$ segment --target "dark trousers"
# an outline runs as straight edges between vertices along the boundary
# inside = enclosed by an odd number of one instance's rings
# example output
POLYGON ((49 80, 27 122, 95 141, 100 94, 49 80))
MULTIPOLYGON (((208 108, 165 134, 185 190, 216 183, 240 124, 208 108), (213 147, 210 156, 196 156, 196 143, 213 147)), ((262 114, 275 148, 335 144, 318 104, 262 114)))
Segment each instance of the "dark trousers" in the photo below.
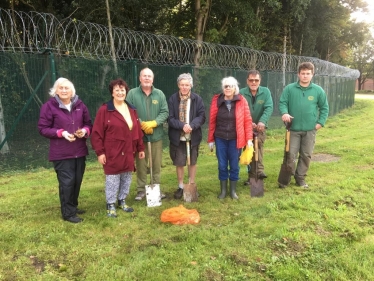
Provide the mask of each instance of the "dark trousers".
POLYGON ((76 215, 76 211, 78 204, 78 199, 80 191, 81 184, 83 179, 83 175, 85 171, 86 162, 86 157, 79 157, 81 158, 65 159, 66 160, 53 161, 54 166, 59 184, 59 194, 61 209, 62 217, 65 219, 72 217, 76 215))

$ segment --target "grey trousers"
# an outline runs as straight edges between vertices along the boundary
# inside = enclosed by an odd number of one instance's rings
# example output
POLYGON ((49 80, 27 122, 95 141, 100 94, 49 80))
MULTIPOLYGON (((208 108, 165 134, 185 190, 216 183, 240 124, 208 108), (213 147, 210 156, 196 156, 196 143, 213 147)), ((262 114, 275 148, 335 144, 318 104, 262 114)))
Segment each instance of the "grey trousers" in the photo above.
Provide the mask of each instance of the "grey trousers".
POLYGON ((112 204, 116 202, 117 198, 119 199, 117 200, 124 200, 127 196, 129 194, 130 186, 132 179, 132 172, 125 172, 120 174, 114 175, 106 175, 105 188, 106 200, 107 204, 112 204))
POLYGON ((309 168, 313 151, 314 149, 316 134, 317 130, 313 130, 309 131, 290 131, 290 157, 293 164, 292 167, 292 173, 297 183, 304 180, 307 175, 307 172, 309 168), (294 168, 296 163, 296 169, 294 168))

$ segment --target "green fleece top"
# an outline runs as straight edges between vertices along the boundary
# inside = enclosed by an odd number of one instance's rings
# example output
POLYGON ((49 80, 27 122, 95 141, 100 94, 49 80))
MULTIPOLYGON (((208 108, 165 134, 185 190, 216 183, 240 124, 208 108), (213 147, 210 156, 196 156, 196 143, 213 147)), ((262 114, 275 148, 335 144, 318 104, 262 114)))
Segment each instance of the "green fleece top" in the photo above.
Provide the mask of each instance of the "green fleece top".
POLYGON ((317 123, 324 127, 329 113, 329 107, 326 94, 322 88, 314 83, 310 83, 308 87, 302 87, 298 82, 289 84, 285 87, 281 95, 279 105, 279 110, 281 114, 289 114, 294 117, 292 120, 292 125, 290 130, 295 131, 309 131, 314 129, 317 123))
POLYGON ((164 133, 163 128, 163 123, 165 123, 167 119, 169 114, 167 102, 164 93, 160 90, 152 86, 152 93, 148 96, 143 92, 140 86, 130 90, 127 94, 126 101, 135 106, 139 117, 141 122, 144 121, 150 121, 155 120, 157 124, 157 128, 153 128, 153 134, 149 135, 144 135, 143 139, 146 143, 147 141, 154 142, 159 141, 163 136, 164 133))
POLYGON ((269 119, 273 112, 273 102, 270 90, 266 87, 259 86, 259 87, 255 96, 255 101, 253 104, 252 95, 248 86, 239 90, 241 95, 242 94, 246 99, 250 108, 251 115, 252 119, 252 122, 256 123, 260 122, 264 123, 266 127, 269 119))

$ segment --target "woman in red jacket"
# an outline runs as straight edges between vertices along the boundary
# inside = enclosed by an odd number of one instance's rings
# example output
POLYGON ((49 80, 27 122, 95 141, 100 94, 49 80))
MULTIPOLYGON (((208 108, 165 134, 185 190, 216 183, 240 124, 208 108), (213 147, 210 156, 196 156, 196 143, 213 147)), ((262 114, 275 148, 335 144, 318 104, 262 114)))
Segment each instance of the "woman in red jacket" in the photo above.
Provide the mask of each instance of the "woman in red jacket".
POLYGON ((96 116, 91 137, 91 144, 97 155, 99 163, 103 165, 104 172, 106 176, 105 188, 107 207, 107 217, 117 217, 115 206, 116 199, 118 198, 118 207, 126 212, 133 212, 134 209, 125 204, 125 199, 129 192, 132 176, 132 172, 135 171, 134 158, 135 153, 139 151, 139 159, 145 158, 143 139, 142 141, 143 134, 136 110, 133 106, 125 101, 127 93, 129 89, 127 83, 121 79, 110 81, 109 90, 112 96, 112 100, 102 105, 99 109, 96 116))
POLYGON ((252 120, 248 104, 246 100, 242 95, 238 95, 239 89, 237 80, 233 77, 226 77, 221 81, 223 93, 214 95, 210 108, 210 114, 208 138, 209 146, 212 152, 215 142, 216 148, 216 154, 218 161, 218 167, 221 192, 218 198, 222 199, 226 197, 228 179, 230 179, 230 195, 232 199, 238 199, 236 192, 236 186, 239 179, 239 159, 242 149, 245 145, 252 146, 253 133, 252 130, 252 120))

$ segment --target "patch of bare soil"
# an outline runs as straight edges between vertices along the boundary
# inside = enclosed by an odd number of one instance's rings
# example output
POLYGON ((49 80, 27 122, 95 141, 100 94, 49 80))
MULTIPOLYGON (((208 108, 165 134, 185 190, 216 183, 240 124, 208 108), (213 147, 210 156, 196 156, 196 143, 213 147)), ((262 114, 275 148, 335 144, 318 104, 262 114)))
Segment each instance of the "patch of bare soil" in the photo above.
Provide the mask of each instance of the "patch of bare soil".
POLYGON ((317 162, 335 162, 339 160, 340 158, 340 157, 333 155, 329 154, 325 154, 321 153, 320 154, 316 154, 312 155, 312 161, 317 162))

